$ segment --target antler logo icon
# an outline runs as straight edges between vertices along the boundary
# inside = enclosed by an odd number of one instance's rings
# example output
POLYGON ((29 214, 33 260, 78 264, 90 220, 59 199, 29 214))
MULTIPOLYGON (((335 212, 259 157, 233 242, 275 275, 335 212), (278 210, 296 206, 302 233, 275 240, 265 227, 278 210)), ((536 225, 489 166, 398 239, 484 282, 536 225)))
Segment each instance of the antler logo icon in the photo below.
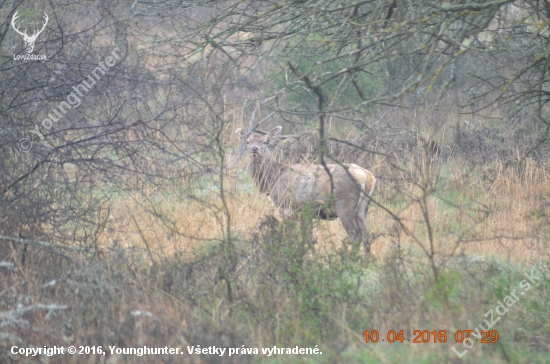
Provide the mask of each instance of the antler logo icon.
POLYGON ((11 24, 15 31, 20 34, 27 45, 26 49, 28 54, 32 53, 34 48, 35 42, 37 38, 45 28, 47 24, 49 19, 46 13, 44 16, 45 22, 44 22, 42 27, 39 31, 35 30, 31 36, 27 35, 27 30, 26 28, 24 32, 19 31, 15 24, 16 20, 18 17, 18 13, 17 10, 12 19, 12 20, 11 24))

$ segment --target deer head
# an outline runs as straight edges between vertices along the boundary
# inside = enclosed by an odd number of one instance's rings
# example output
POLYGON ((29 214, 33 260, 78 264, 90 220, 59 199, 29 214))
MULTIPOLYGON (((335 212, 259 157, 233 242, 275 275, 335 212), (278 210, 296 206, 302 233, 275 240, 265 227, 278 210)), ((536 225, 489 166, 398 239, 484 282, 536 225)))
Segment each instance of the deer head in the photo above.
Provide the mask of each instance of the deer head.
POLYGON ((47 24, 49 19, 46 13, 44 16, 45 21, 43 24, 42 29, 38 30, 35 30, 31 36, 27 35, 27 30, 26 28, 24 32, 19 31, 15 24, 16 20, 18 17, 18 13, 16 10, 16 12, 12 18, 12 20, 11 24, 15 31, 20 34, 27 45, 27 53, 32 53, 37 38, 45 28, 47 24))
POLYGON ((240 139, 247 143, 247 150, 250 154, 251 159, 255 163, 261 164, 265 160, 270 159, 270 151, 268 147, 269 144, 278 137, 282 129, 282 126, 277 126, 270 131, 265 135, 260 134, 251 132, 247 133, 240 129, 240 128, 236 130, 236 133, 240 139))

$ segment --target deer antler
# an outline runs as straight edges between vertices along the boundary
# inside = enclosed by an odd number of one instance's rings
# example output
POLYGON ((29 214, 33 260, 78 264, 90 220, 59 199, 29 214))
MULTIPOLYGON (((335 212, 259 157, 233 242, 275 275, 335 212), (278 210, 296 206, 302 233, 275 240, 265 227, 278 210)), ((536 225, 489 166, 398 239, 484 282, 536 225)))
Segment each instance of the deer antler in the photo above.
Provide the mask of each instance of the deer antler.
POLYGON ((15 31, 25 38, 29 36, 26 34, 26 30, 27 30, 26 28, 24 33, 23 33, 16 27, 15 22, 18 17, 18 11, 16 11, 16 12, 12 18, 12 20, 11 24, 15 31))
MULTIPOLYGON (((47 14, 44 15, 45 22, 43 23, 42 30, 41 28, 39 32, 38 30, 36 34, 36 37, 44 30, 48 22, 49 18, 47 14)), ((35 33, 36 31, 34 33, 33 31, 33 36, 31 37, 35 37, 35 33)))
POLYGON ((32 53, 34 46, 34 44, 37 38, 45 28, 48 22, 49 18, 47 14, 44 15, 45 22, 43 24, 42 28, 39 30, 35 30, 31 36, 30 37, 27 33, 27 29, 26 28, 24 32, 19 31, 19 29, 17 28, 15 23, 18 17, 18 11, 16 11, 16 12, 12 18, 12 20, 11 24, 15 31, 20 34, 23 38, 23 39, 27 44, 27 53, 32 53))

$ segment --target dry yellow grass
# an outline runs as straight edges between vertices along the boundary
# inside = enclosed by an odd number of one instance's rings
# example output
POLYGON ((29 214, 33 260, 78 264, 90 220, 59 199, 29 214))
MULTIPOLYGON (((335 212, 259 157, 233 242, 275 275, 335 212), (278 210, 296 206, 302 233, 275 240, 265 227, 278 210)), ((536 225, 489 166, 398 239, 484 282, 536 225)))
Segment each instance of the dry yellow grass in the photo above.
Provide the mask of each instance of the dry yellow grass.
MULTIPOLYGON (((433 233, 433 246, 437 256, 447 256, 462 253, 480 255, 493 255, 511 261, 532 261, 548 255, 545 245, 540 216, 535 211, 545 211, 550 187, 545 171, 530 160, 526 160, 522 174, 515 168, 506 168, 497 163, 491 171, 491 182, 483 182, 477 177, 470 177, 450 162, 449 174, 445 182, 437 185, 436 193, 446 198, 445 191, 452 191, 454 201, 463 201, 460 208, 452 207, 433 195, 427 196, 423 206, 418 188, 411 184, 405 186, 404 199, 400 205, 390 200, 393 190, 381 183, 375 195, 377 201, 401 218, 403 225, 409 230, 410 235, 401 233, 398 240, 394 233, 396 226, 395 220, 382 208, 371 205, 367 222, 374 240, 373 255, 382 257, 398 242, 403 245, 422 246, 429 252, 431 248, 423 208, 427 211, 433 233)), ((111 213, 109 223, 112 233, 104 235, 105 243, 110 244, 116 240, 124 246, 138 246, 163 256, 182 255, 192 259, 197 253, 211 242, 220 241, 224 234, 226 217, 219 194, 202 195, 206 203, 189 199, 180 203, 173 198, 170 191, 149 190, 149 197, 155 196, 154 209, 166 218, 155 217, 150 213, 151 207, 147 202, 147 192, 143 196, 131 195, 116 203, 111 213)), ((245 237, 251 234, 265 215, 279 216, 276 209, 266 196, 262 196, 255 190, 251 192, 237 192, 237 186, 244 183, 233 178, 228 180, 227 206, 231 217, 231 231, 234 236, 245 237)), ((322 254, 342 248, 342 243, 347 236, 339 220, 329 221, 320 221, 315 224, 315 237, 318 242, 318 252, 322 254)), ((442 173, 440 168, 431 170, 434 175, 442 173)), ((379 164, 373 170, 374 174, 383 167, 379 164)))

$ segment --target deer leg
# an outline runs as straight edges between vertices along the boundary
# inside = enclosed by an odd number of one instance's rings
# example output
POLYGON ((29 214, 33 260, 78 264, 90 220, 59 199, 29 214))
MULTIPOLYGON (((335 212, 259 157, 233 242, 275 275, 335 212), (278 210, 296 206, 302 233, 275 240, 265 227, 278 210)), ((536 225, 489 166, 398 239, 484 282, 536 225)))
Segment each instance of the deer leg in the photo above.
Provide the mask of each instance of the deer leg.
POLYGON ((339 218, 352 243, 361 243, 361 235, 360 230, 356 223, 354 216, 346 216, 349 214, 339 214, 339 218))
POLYGON ((310 245, 313 252, 315 252, 315 246, 317 243, 313 236, 313 220, 310 218, 306 218, 305 220, 304 218, 302 225, 305 230, 305 231, 304 235, 306 240, 310 245))
POLYGON ((368 209, 358 209, 357 211, 341 205, 337 211, 343 226, 352 242, 353 243, 358 243, 363 246, 364 252, 365 265, 367 265, 370 258, 370 245, 366 222, 366 214, 368 209))
POLYGON ((307 211, 302 211, 299 213, 300 217, 300 227, 303 241, 309 243, 311 247, 312 251, 315 251, 315 246, 316 242, 313 237, 313 220, 311 214, 307 211))
POLYGON ((363 245, 365 266, 368 265, 370 259, 371 247, 369 234, 366 223, 366 215, 368 210, 368 206, 366 211, 365 209, 363 212, 359 211, 356 213, 355 220, 359 230, 360 234, 361 241, 363 245))
POLYGON ((301 211, 297 210, 293 211, 290 206, 280 206, 280 214, 284 220, 288 219, 292 219, 298 222, 300 227, 300 232, 302 236, 302 240, 309 243, 313 251, 315 251, 315 246, 317 242, 313 237, 313 220, 311 215, 306 211, 301 211))

